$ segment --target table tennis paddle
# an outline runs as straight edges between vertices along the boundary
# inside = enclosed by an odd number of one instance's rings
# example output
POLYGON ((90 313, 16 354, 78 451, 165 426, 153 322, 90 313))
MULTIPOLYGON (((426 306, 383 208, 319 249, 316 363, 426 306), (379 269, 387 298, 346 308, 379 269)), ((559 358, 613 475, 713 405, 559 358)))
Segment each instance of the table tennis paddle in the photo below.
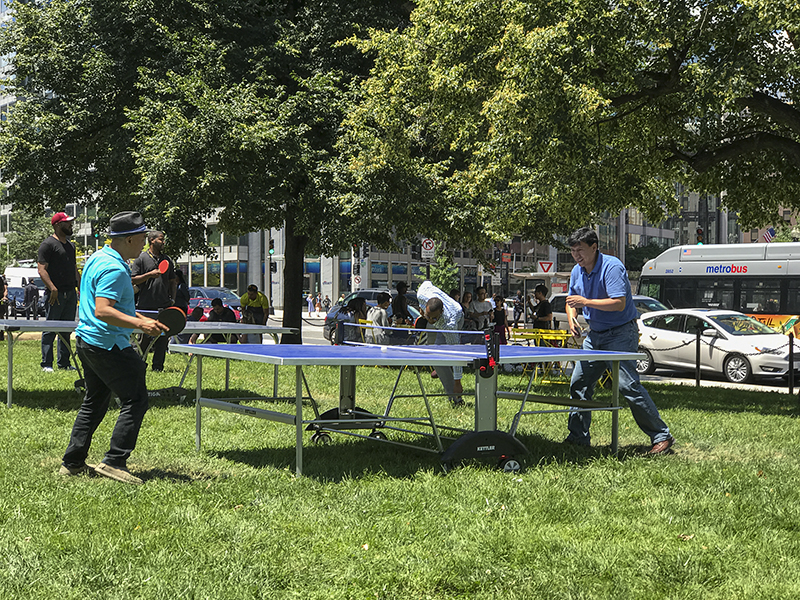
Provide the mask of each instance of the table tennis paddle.
POLYGON ((163 332, 163 335, 170 336, 176 335, 182 332, 185 327, 187 318, 186 314, 180 307, 169 307, 160 311, 158 315, 157 320, 168 327, 167 331, 163 332))
POLYGON ((164 259, 164 260, 160 261, 158 265, 158 269, 161 274, 165 274, 169 271, 170 264, 168 260, 164 259))

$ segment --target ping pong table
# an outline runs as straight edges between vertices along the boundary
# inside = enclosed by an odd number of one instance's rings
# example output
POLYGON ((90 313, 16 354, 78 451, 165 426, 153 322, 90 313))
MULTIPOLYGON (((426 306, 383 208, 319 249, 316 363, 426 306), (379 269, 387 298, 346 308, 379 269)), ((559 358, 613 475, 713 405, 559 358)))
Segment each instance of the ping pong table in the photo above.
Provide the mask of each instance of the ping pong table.
MULTIPOLYGON (((7 334, 7 407, 11 409, 13 400, 13 348, 20 335, 24 333, 32 333, 51 332, 72 334, 78 325, 77 321, 10 319, 0 319, 0 329, 7 334)), ((187 322, 184 332, 191 334, 212 334, 216 333, 228 336, 242 334, 256 334, 260 333, 271 335, 277 345, 278 335, 297 332, 296 328, 275 327, 249 324, 199 321, 201 322, 187 322)), ((69 348, 80 377, 80 366, 69 344, 69 348)), ((187 365, 184 376, 188 369, 187 365)))
POLYGON ((385 436, 376 436, 375 432, 397 422, 408 422, 430 427, 441 459, 446 466, 471 458, 496 458, 505 470, 518 470, 517 458, 527 453, 527 449, 515 436, 520 417, 531 414, 569 411, 571 407, 587 411, 610 411, 612 415, 612 452, 618 450, 619 361, 641 359, 641 354, 566 348, 500 346, 496 365, 561 361, 600 360, 610 362, 614 378, 611 402, 580 402, 566 398, 534 396, 531 392, 533 376, 529 381, 525 392, 504 392, 497 389, 497 367, 490 365, 485 348, 470 345, 380 346, 366 344, 333 346, 309 345, 174 345, 171 350, 181 353, 193 353, 197 359, 195 410, 195 437, 197 451, 201 448, 202 408, 211 408, 295 426, 296 474, 303 475, 303 427, 318 432, 337 432, 385 441, 385 436), (241 398, 208 398, 203 395, 203 373, 202 362, 204 357, 221 358, 295 367, 295 407, 293 413, 268 410, 246 405, 241 398), (474 429, 461 435, 445 451, 418 370, 423 367, 475 366, 474 429), (405 369, 415 369, 427 413, 420 417, 391 417, 390 411, 397 383, 383 415, 365 413, 356 407, 356 367, 391 366, 401 367, 398 380, 405 369), (340 368, 339 408, 320 414, 313 399, 314 418, 305 419, 303 415, 304 383, 303 367, 312 365, 336 366, 340 368), (520 408, 514 418, 511 430, 507 432, 497 430, 497 398, 506 398, 520 401, 520 408), (566 407, 553 410, 533 411, 524 410, 530 401, 566 407), (372 434, 363 436, 345 430, 372 429, 372 434))

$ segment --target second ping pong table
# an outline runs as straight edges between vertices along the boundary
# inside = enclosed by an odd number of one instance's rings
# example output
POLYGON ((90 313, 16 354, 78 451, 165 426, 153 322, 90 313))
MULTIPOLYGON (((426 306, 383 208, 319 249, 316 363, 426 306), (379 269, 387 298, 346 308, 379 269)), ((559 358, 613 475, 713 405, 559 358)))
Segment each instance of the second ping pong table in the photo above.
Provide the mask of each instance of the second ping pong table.
POLYGON ((409 422, 430 427, 443 463, 451 464, 467 458, 496 458, 511 464, 528 450, 514 437, 521 416, 541 412, 565 412, 571 407, 589 411, 610 411, 612 415, 612 452, 617 453, 619 396, 618 379, 620 361, 642 358, 635 353, 540 347, 500 346, 497 365, 561 361, 601 360, 610 363, 613 374, 612 397, 609 403, 575 401, 568 398, 538 397, 531 394, 532 377, 525 392, 504 392, 497 389, 497 368, 486 368, 487 354, 480 346, 454 346, 432 345, 423 347, 355 345, 332 346, 310 345, 183 345, 172 346, 173 351, 193 354, 197 357, 195 430, 196 448, 201 449, 202 408, 212 408, 295 426, 296 474, 303 475, 303 430, 307 428, 317 431, 343 432, 347 429, 379 429, 396 422, 409 422), (216 399, 203 396, 203 374, 202 361, 203 357, 242 360, 256 363, 295 366, 295 409, 293 413, 261 409, 241 403, 242 399, 216 399), (432 414, 419 372, 420 367, 475 366, 474 429, 462 435, 445 450, 442 446, 437 425, 432 414), (365 414, 356 407, 356 367, 395 366, 403 369, 415 369, 427 412, 421 417, 395 418, 390 415, 391 397, 385 415, 365 414), (315 417, 307 420, 303 417, 304 383, 303 367, 312 365, 340 367, 339 405, 333 418, 326 418, 330 411, 320 415, 312 399, 315 417), (497 429, 497 398, 520 400, 520 406, 509 433, 497 429), (528 401, 565 406, 561 409, 542 411, 525 411, 528 401))

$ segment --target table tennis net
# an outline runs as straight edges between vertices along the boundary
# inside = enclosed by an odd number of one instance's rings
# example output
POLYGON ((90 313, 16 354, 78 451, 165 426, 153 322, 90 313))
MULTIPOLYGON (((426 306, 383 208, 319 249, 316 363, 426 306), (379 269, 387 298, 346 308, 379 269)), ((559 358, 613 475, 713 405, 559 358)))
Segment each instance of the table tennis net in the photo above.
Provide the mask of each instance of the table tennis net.
POLYGON ((472 330, 455 330, 423 328, 419 325, 415 327, 381 327, 366 323, 355 323, 343 322, 338 325, 333 337, 336 344, 365 344, 387 346, 459 345, 485 345, 485 332, 472 330))

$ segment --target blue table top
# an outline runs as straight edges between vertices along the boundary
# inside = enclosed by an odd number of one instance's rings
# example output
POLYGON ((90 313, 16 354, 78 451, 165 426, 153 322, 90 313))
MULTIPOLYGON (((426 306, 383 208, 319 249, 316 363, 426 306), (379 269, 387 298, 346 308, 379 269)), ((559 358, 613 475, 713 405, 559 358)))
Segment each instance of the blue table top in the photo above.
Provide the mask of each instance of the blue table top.
MULTIPOLYGON (((476 345, 381 346, 361 345, 344 345, 340 346, 283 344, 279 345, 239 344, 212 344, 192 345, 172 344, 169 350, 204 356, 235 359, 272 364, 302 366, 306 365, 409 366, 465 366, 477 358, 486 358, 485 348, 476 345)), ((516 364, 520 363, 585 360, 603 360, 607 361, 634 360, 643 356, 635 353, 527 346, 500 346, 500 364, 516 364)))

